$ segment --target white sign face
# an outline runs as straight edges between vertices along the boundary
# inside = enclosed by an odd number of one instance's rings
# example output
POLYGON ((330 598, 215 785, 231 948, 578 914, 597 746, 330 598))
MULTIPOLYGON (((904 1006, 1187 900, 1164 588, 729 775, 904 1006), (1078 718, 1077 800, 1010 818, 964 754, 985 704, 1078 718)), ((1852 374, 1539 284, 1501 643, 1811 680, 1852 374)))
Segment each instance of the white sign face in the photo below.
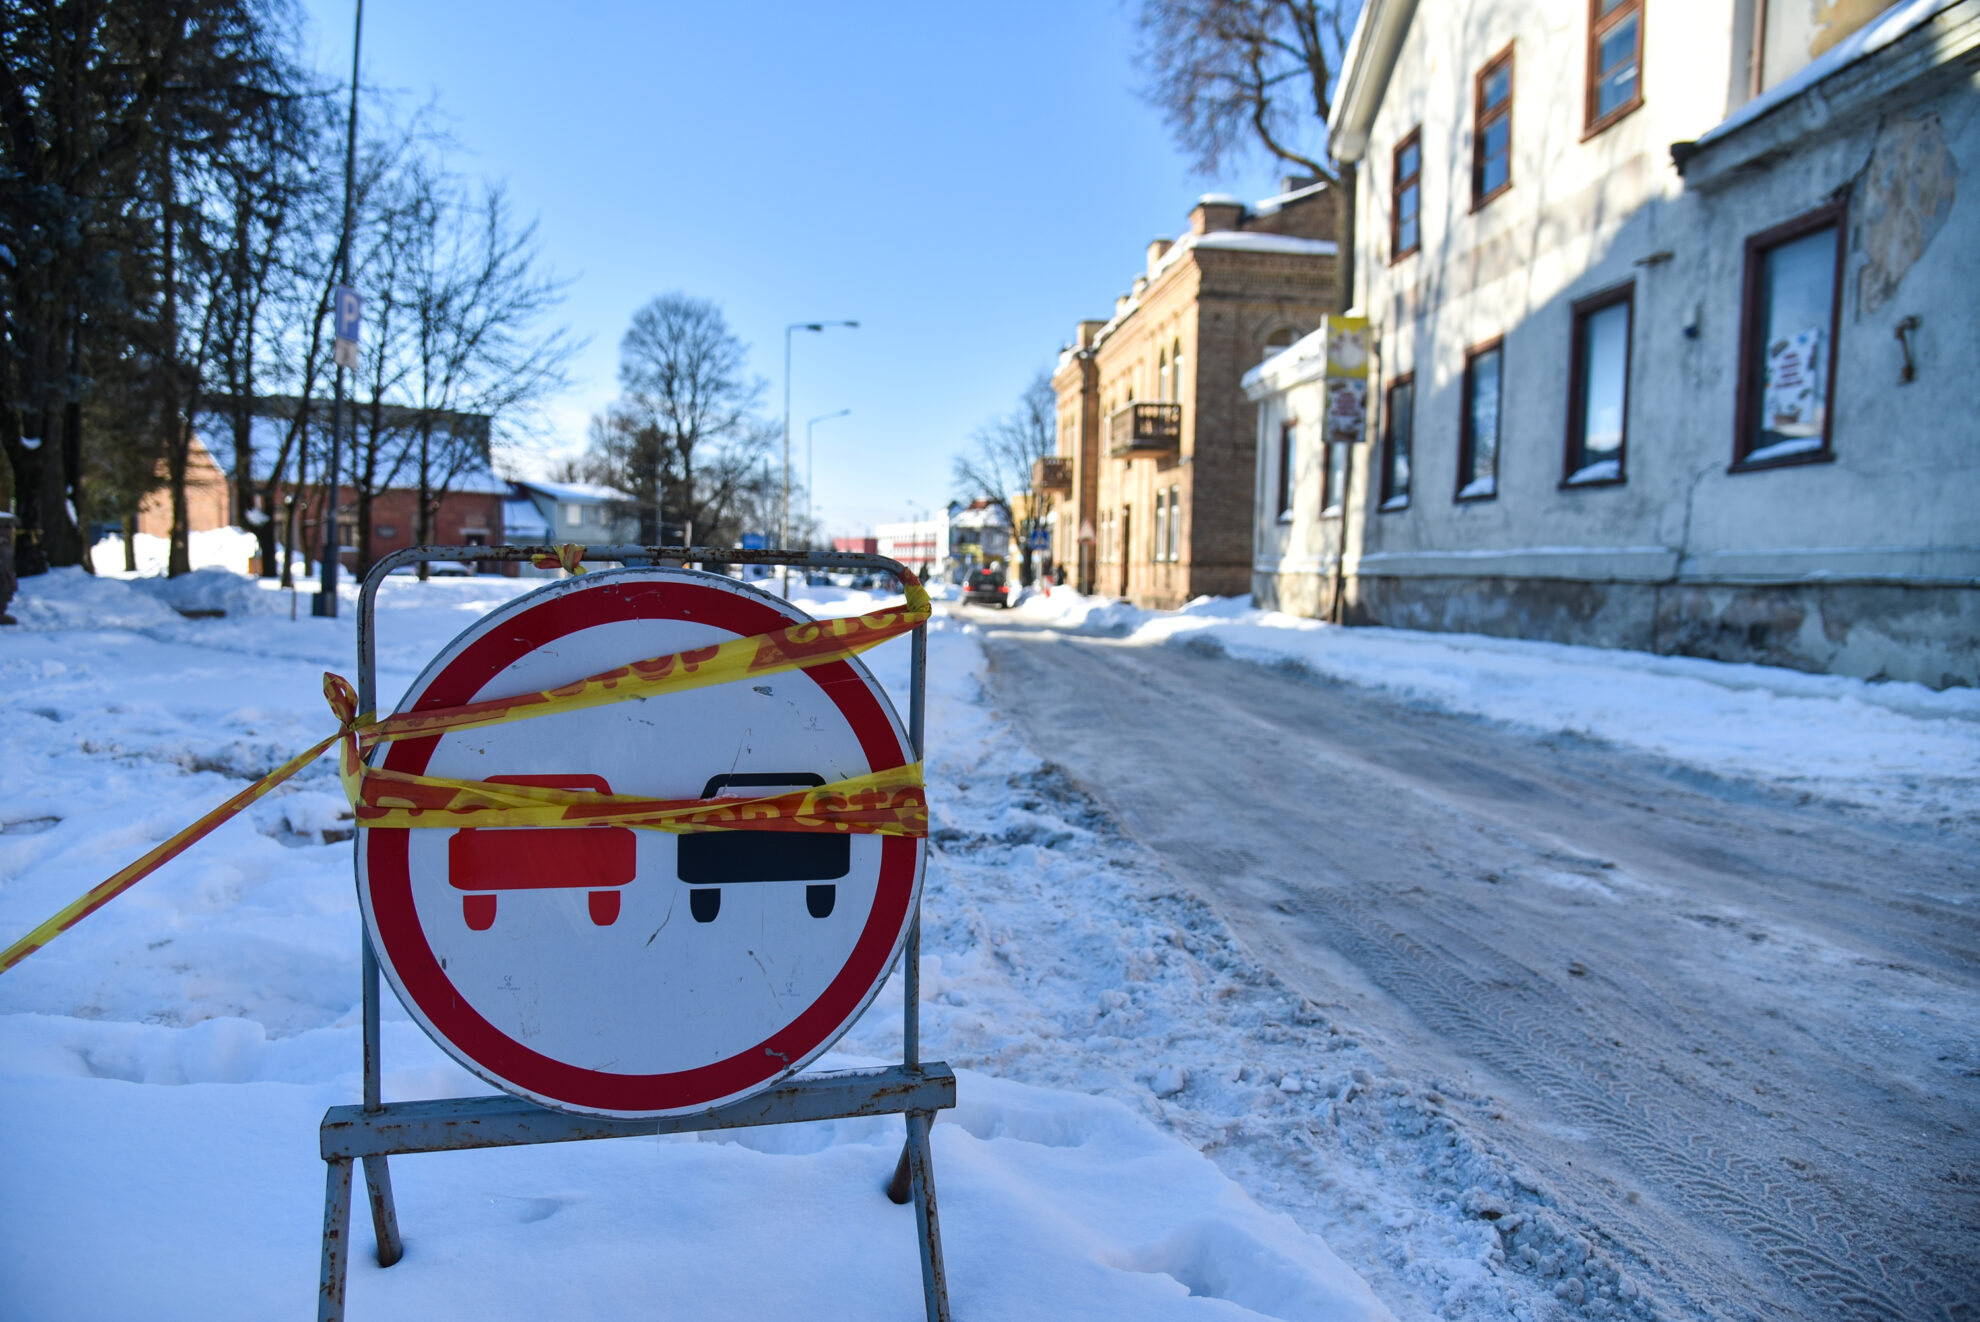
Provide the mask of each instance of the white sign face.
MULTIPOLYGON (((357 847, 360 904, 383 971, 414 1018, 460 1063, 505 1090, 555 1108, 620 1117, 699 1111, 764 1089, 816 1058, 854 1022, 882 985, 902 946, 921 885, 925 841, 903 837, 779 832, 671 833, 610 827, 360 830, 357 847)), ((664 798, 759 797, 912 763, 911 745, 884 692, 857 658, 753 679, 385 745, 372 760, 391 769, 462 779, 508 780, 664 798)), ((804 623, 796 608, 725 578, 679 570, 628 570, 566 579, 497 609, 457 638, 412 685, 398 711, 446 707, 556 687, 630 662, 804 623)))

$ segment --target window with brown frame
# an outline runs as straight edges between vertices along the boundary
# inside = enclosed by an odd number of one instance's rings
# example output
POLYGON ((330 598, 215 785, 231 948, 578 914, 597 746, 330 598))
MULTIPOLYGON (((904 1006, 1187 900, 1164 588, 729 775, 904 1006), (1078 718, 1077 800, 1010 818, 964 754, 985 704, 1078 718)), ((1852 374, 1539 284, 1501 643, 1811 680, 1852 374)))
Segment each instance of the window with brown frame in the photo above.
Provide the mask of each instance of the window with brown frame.
POLYGON ((1479 71, 1475 78, 1472 159, 1472 206, 1475 211, 1510 187, 1512 104, 1514 84, 1514 47, 1510 44, 1479 71))
POLYGON ((1413 375, 1398 376, 1388 387, 1385 399, 1380 511, 1385 512, 1407 509, 1410 500, 1411 460, 1413 436, 1413 375))
POLYGON ((1586 71, 1585 134, 1596 134, 1642 105, 1641 65, 1643 44, 1644 0, 1591 0, 1586 71))
POLYGON ((1625 469, 1630 347, 1633 313, 1633 285, 1627 285, 1574 303, 1570 366, 1568 427, 1562 487, 1623 483, 1625 469))
POLYGON ((1281 425, 1278 450, 1276 514, 1280 521, 1290 521, 1293 501, 1296 455, 1296 439, 1297 421, 1289 420, 1281 425))
POLYGON ((1180 484, 1172 484, 1168 490, 1169 520, 1167 534, 1167 560, 1173 563, 1179 562, 1180 532, 1180 484))
POLYGON ((1837 342, 1843 276, 1845 203, 1839 200, 1746 240, 1738 414, 1733 471, 1830 460, 1837 342))
POLYGON ((1398 261, 1418 250, 1420 243, 1420 190, 1421 156, 1419 128, 1405 137, 1394 150, 1392 165, 1391 262, 1398 261))
POLYGON ((1501 423, 1502 373, 1502 339, 1495 339, 1467 350, 1463 379, 1458 484, 1455 499, 1462 502, 1495 498, 1501 423))

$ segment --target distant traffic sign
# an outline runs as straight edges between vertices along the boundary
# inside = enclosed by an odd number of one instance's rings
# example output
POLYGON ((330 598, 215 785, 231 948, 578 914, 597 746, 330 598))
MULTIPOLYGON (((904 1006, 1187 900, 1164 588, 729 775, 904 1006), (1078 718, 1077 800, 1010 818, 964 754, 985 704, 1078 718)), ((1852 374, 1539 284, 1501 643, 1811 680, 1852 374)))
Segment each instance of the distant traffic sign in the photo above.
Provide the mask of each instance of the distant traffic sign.
POLYGON ((347 286, 334 286, 333 299, 335 327, 334 332, 335 338, 356 341, 360 339, 363 301, 361 295, 347 286))
POLYGON ((741 534, 741 549, 753 551, 760 551, 767 548, 767 535, 762 533, 746 533, 741 534))
MULTIPOLYGON (((460 1063, 503 1089, 556 1109, 619 1116, 658 1116, 702 1110, 761 1091, 815 1059, 857 1018, 878 991, 903 944, 921 884, 923 841, 903 836, 743 831, 691 834, 595 827, 362 830, 358 844, 360 903, 381 967, 414 1018, 460 1063)), ((910 743, 884 691, 856 658, 800 670, 387 745, 373 762, 393 771, 675 799, 751 798, 911 764, 910 743)), ((449 645, 412 686, 398 711, 438 708, 553 688, 636 661, 784 628, 808 618, 794 607, 721 576, 641 568, 563 580, 496 610, 449 645)))

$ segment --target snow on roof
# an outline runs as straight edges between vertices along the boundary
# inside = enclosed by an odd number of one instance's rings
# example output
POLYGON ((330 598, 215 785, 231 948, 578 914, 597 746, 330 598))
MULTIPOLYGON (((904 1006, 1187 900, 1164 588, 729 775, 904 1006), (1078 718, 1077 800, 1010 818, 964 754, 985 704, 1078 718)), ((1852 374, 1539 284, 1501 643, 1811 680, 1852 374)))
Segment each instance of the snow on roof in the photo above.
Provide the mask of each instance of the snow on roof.
POLYGON ((1252 204, 1249 209, 1253 215, 1262 216, 1274 214, 1287 204, 1299 201, 1323 191, 1329 186, 1327 180, 1320 180, 1309 185, 1260 200, 1252 204))
MULTIPOLYGON (((1333 240, 1319 240, 1257 232, 1226 230, 1200 235, 1186 232, 1170 245, 1148 273, 1147 287, 1152 287, 1184 254, 1197 249, 1297 255, 1337 255, 1339 245, 1333 240)), ((1135 294, 1095 333, 1091 346, 1096 349, 1140 307, 1141 298, 1135 294)), ((1312 190, 1300 190, 1286 197, 1301 196, 1312 190)))
POLYGON ((1322 373, 1326 364, 1329 327, 1324 322, 1320 327, 1264 360, 1241 376, 1240 386, 1255 400, 1269 389, 1279 389, 1298 384, 1322 373))
POLYGON ((1198 205, 1242 205, 1241 200, 1234 195, 1226 193, 1207 193, 1199 196, 1198 205))
POLYGON ((584 504, 601 504, 633 499, 627 494, 603 485, 584 483, 558 483, 518 479, 513 485, 543 494, 555 500, 584 504))
POLYGON ((503 526, 508 539, 513 542, 519 540, 548 540, 550 533, 548 523, 531 500, 512 498, 503 502, 503 526))
POLYGON ((1312 255, 1335 255, 1339 250, 1335 241, 1244 231, 1218 231, 1195 237, 1194 247, 1205 249, 1312 255))
POLYGON ((1960 0, 1903 0, 1847 37, 1794 74, 1739 107, 1723 121, 1697 139, 1694 145, 1699 148, 1726 136, 1757 119, 1849 65, 1897 41, 1941 11, 1953 7, 1960 0))

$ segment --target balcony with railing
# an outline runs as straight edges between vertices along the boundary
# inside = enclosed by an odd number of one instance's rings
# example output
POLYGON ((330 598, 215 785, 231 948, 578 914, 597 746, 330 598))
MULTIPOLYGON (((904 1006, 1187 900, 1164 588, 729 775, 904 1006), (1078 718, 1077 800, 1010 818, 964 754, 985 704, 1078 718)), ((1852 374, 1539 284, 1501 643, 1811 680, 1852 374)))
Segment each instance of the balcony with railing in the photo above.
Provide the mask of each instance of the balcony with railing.
POLYGON ((1059 457, 1044 457, 1034 461, 1031 478, 1031 490, 1037 494, 1053 493, 1070 494, 1072 479, 1070 459, 1059 457))
POLYGON ((1177 403, 1130 403, 1113 412, 1108 419, 1108 452, 1111 457, 1129 457, 1139 454, 1158 454, 1179 449, 1183 407, 1177 403))

